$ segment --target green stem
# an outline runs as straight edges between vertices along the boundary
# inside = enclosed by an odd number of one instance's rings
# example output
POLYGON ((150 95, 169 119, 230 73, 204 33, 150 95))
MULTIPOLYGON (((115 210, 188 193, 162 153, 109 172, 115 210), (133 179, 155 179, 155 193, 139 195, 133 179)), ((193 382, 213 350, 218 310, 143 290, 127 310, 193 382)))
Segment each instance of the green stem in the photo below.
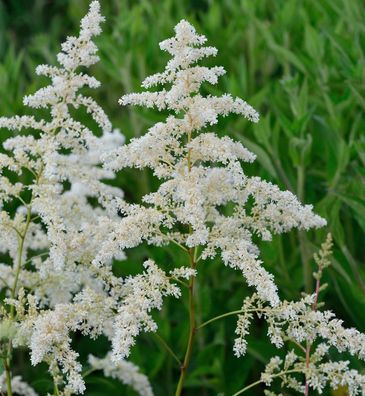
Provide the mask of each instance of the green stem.
MULTIPOLYGON (((259 380, 245 387, 232 395, 232 396, 236 396, 240 395, 246 391, 258 385, 264 381, 261 380, 259 380)), ((302 371, 293 369, 291 370, 283 371, 273 375, 271 375, 272 380, 274 378, 276 378, 287 374, 294 373, 299 373, 302 371)))
MULTIPOLYGON (((24 231, 19 240, 19 244, 18 259, 15 271, 15 277, 13 286, 11 290, 11 298, 13 299, 15 298, 16 290, 22 265, 22 258, 24 247, 24 243, 27 232, 28 231, 31 219, 31 206, 28 206, 27 211, 27 216, 24 231)), ((14 315, 14 305, 12 305, 11 308, 11 317, 15 316, 14 315)))
POLYGON ((181 368, 182 363, 180 360, 171 348, 166 342, 158 333, 154 333, 155 338, 160 342, 163 347, 167 350, 177 363, 181 368))
MULTIPOLYGON (((312 305, 312 310, 316 312, 318 305, 318 300, 320 291, 321 281, 322 271, 321 267, 319 267, 317 279, 316 280, 315 297, 314 301, 312 305)), ((307 341, 305 353, 305 357, 306 367, 307 371, 309 369, 311 348, 312 344, 308 341, 307 341)), ((305 396, 309 396, 309 384, 308 379, 306 373, 305 382, 305 396)))
POLYGON ((285 259, 284 255, 282 238, 278 238, 278 242, 279 248, 278 250, 279 254, 279 262, 282 269, 283 274, 287 282, 287 285, 291 285, 292 283, 289 275, 287 266, 285 263, 285 259))
POLYGON ((171 279, 176 282, 180 284, 186 288, 189 288, 189 284, 175 277, 169 277, 169 279, 171 279))
MULTIPOLYGON (((306 236, 303 231, 298 231, 299 245, 301 256, 303 268, 303 273, 305 292, 310 293, 312 286, 312 274, 310 264, 310 260, 308 252, 308 245, 306 236)), ((303 203, 304 199, 305 177, 305 170, 303 154, 301 154, 300 164, 297 168, 297 193, 299 200, 303 203)))
POLYGON ((271 158, 278 172, 279 176, 283 182, 287 190, 294 192, 293 185, 292 187, 291 183, 284 170, 277 154, 274 150, 269 147, 268 150, 271 158))
POLYGON ((261 308, 263 309, 257 308, 254 309, 238 310, 228 312, 212 318, 198 326, 195 330, 198 330, 213 322, 226 317, 234 315, 243 314, 247 312, 271 312, 280 311, 280 309, 268 308, 269 309, 261 308))
POLYGON ((37 258, 46 256, 50 253, 48 252, 44 252, 42 253, 41 253, 37 255, 35 255, 30 258, 24 263, 25 265, 31 262, 33 262, 31 261, 37 258))
POLYGON ((4 360, 4 364, 6 379, 7 392, 7 396, 11 396, 13 395, 12 391, 11 378, 11 373, 9 364, 11 359, 7 358, 5 359, 4 360))
POLYGON ((237 311, 233 311, 222 314, 218 316, 214 317, 198 326, 196 329, 197 330, 198 330, 215 321, 229 316, 240 314, 248 311, 246 310, 235 310, 237 311))
POLYGON ((174 239, 169 237, 168 235, 162 232, 160 232, 161 236, 163 236, 163 237, 168 239, 169 241, 173 243, 177 246, 179 247, 184 251, 188 253, 190 251, 187 248, 174 239))
POLYGON ((298 231, 299 245, 300 253, 303 266, 303 273, 305 292, 309 294, 311 292, 312 288, 312 273, 310 263, 310 256, 308 250, 308 245, 306 236, 304 232, 305 231, 298 231))
MULTIPOLYGON (((190 361, 192 353, 193 344, 195 336, 196 330, 195 308, 194 301, 194 284, 195 278, 193 275, 189 280, 189 286, 188 290, 189 298, 189 333, 187 345, 184 359, 183 363, 180 368, 180 375, 175 394, 175 396, 180 396, 182 392, 187 373, 187 371, 190 361)), ((188 253, 190 260, 190 266, 192 269, 196 269, 197 247, 193 249, 189 249, 188 253)), ((191 126, 193 125, 191 117, 187 112, 188 119, 190 124, 190 128, 187 132, 187 144, 191 143, 193 127, 191 126)), ((192 164, 191 157, 192 150, 190 147, 186 157, 188 172, 190 172, 192 168, 192 164)), ((192 228, 190 224, 189 229, 189 234, 193 233, 192 232, 192 228)))
POLYGON ((54 382, 54 394, 55 396, 59 396, 59 391, 58 386, 55 380, 54 382))
POLYGON ((305 170, 304 165, 300 164, 297 168, 297 194, 300 201, 303 201, 304 197, 304 193, 305 177, 305 170))
POLYGON ((91 368, 87 370, 83 373, 82 372, 82 377, 84 378, 91 374, 92 373, 100 369, 95 368, 91 368))
MULTIPOLYGON (((22 265, 22 259, 24 247, 24 243, 25 239, 31 220, 31 208, 30 204, 27 208, 27 216, 25 225, 23 233, 19 237, 19 241, 18 258, 15 270, 15 276, 13 285, 11 289, 11 299, 15 298, 20 272, 22 265)), ((6 374, 7 392, 8 396, 12 396, 11 373, 10 367, 12 351, 12 343, 9 339, 7 350, 7 355, 5 367, 6 374)), ((11 305, 10 310, 10 316, 12 320, 15 315, 15 310, 14 305, 11 305)))
MULTIPOLYGON (((194 284, 195 278, 190 276, 189 283, 189 335, 185 355, 183 363, 180 368, 180 375, 178 383, 175 394, 175 396, 181 396, 183 388, 186 377, 187 371, 190 361, 192 353, 193 344, 195 336, 196 330, 195 310, 194 299, 194 284)), ((191 265, 191 268, 195 269, 196 265, 195 259, 196 257, 196 247, 193 253, 190 249, 189 253, 191 265)))

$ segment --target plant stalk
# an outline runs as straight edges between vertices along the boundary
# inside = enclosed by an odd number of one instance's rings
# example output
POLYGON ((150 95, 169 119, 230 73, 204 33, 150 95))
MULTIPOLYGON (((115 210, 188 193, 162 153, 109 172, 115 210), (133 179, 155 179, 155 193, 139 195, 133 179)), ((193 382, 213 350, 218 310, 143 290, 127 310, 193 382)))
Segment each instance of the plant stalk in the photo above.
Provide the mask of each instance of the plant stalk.
MULTIPOLYGON (((304 288, 306 293, 310 293, 312 289, 312 276, 310 264, 310 260, 308 252, 308 245, 305 232, 298 230, 299 245, 303 267, 304 288)), ((297 195, 301 203, 303 203, 305 194, 305 171, 303 155, 301 155, 301 161, 297 169, 297 195)))
MULTIPOLYGON (((30 225, 31 219, 31 204, 27 208, 27 214, 26 221, 23 233, 19 235, 19 244, 18 257, 16 266, 15 271, 15 276, 13 285, 11 289, 11 299, 15 298, 19 277, 22 265, 22 259, 24 247, 25 238, 30 225)), ((4 362, 5 371, 6 375, 7 395, 12 396, 11 373, 11 368, 12 342, 13 341, 9 340, 7 350, 7 356, 4 362)), ((15 312, 14 305, 11 305, 10 310, 10 316, 12 320, 14 318, 15 312)))
MULTIPOLYGON (((320 282, 320 275, 319 275, 316 281, 315 296, 314 301, 312 305, 312 310, 315 311, 317 310, 319 294, 320 290, 321 283, 320 282)), ((310 361, 311 343, 307 342, 306 349, 306 355, 305 353, 306 359, 306 368, 308 371, 309 367, 310 361)), ((305 382, 305 396, 309 396, 309 384, 306 377, 305 382)), ((320 269, 320 273, 321 275, 321 271, 320 269)))
MULTIPOLYGON (((180 368, 180 375, 178 383, 175 394, 175 396, 181 396, 183 388, 187 373, 188 368, 192 354, 193 344, 196 332, 195 306, 194 301, 194 284, 195 278, 190 276, 189 285, 189 291, 188 289, 189 297, 189 333, 187 345, 184 360, 180 368)), ((189 252, 191 268, 195 269, 196 265, 196 249, 194 249, 194 253, 191 249, 189 252)))
POLYGON ((158 341, 167 351, 174 359, 181 368, 182 363, 180 360, 169 345, 166 342, 158 333, 154 333, 155 338, 158 340, 158 341))
MULTIPOLYGON (((259 381, 254 382, 238 391, 232 395, 235 396, 241 395, 241 394, 255 386, 256 386, 263 382, 262 380, 257 380, 259 381)), ((301 371, 299 370, 293 369, 291 370, 283 371, 278 373, 271 376, 271 378, 275 378, 288 374, 294 373, 298 373, 301 371)))
POLYGON ((6 380, 7 394, 7 396, 11 396, 13 395, 12 391, 11 378, 11 372, 9 364, 11 359, 7 358, 5 359, 4 360, 4 364, 6 380))

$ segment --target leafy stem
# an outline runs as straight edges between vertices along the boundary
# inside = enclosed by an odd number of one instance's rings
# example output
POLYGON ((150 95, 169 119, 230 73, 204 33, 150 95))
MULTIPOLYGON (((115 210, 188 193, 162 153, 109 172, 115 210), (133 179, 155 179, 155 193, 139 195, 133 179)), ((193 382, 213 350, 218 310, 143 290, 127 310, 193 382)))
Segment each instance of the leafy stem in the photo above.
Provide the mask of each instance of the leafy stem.
MULTIPOLYGON (((234 393, 233 396, 237 396, 240 395, 246 391, 264 382, 261 378, 260 380, 254 382, 238 391, 239 392, 234 393)), ((291 370, 282 371, 276 374, 271 375, 271 378, 274 378, 281 377, 281 376, 293 373, 298 373, 303 372, 300 370, 293 369, 291 370)))
POLYGON ((178 357, 174 352, 172 349, 166 342, 158 333, 154 333, 154 336, 158 341, 167 351, 174 359, 181 368, 182 363, 178 357))
MULTIPOLYGON (((24 248, 25 241, 32 219, 32 201, 33 197, 32 196, 28 204, 24 202, 27 211, 26 214, 26 218, 24 228, 22 232, 18 231, 18 255, 15 270, 14 282, 10 291, 10 295, 11 299, 15 299, 19 280, 20 273, 23 263, 22 263, 24 248)), ((12 345, 12 341, 9 339, 7 349, 7 356, 4 362, 5 372, 6 376, 7 394, 9 396, 13 396, 11 381, 11 365, 12 345)), ((15 313, 15 309, 14 305, 11 305, 10 310, 10 318, 14 320, 15 313)), ((36 184, 38 185, 40 180, 41 174, 36 175, 36 184)))
POLYGON ((217 316, 212 318, 198 326, 196 330, 199 330, 204 327, 210 324, 211 323, 229 316, 240 314, 248 311, 246 310, 236 310, 234 311, 228 312, 217 316))
MULTIPOLYGON (((189 280, 189 332, 188 341, 185 354, 184 360, 180 368, 180 376, 177 387, 176 391, 175 396, 180 396, 182 392, 184 383, 186 378, 187 370, 190 362, 196 330, 195 310, 194 297, 194 285, 195 277, 191 276, 189 280)), ((196 268, 196 254, 197 248, 189 250, 190 264, 191 268, 194 269, 196 268)))
MULTIPOLYGON (((319 272, 317 276, 314 301, 312 305, 312 310, 315 311, 317 310, 319 294, 320 290, 321 282, 322 270, 320 267, 319 272)), ((311 343, 307 341, 305 353, 305 359, 306 369, 309 369, 310 360, 311 344, 311 343)), ((305 396, 309 396, 309 384, 306 376, 305 383, 305 396)))
POLYGON ((248 312, 260 312, 264 313, 269 311, 272 312, 276 311, 280 311, 279 309, 271 308, 266 309, 266 308, 256 308, 252 309, 238 310, 227 312, 225 313, 212 318, 205 322, 204 322, 195 329, 198 330, 216 321, 224 318, 230 316, 247 313, 248 312))

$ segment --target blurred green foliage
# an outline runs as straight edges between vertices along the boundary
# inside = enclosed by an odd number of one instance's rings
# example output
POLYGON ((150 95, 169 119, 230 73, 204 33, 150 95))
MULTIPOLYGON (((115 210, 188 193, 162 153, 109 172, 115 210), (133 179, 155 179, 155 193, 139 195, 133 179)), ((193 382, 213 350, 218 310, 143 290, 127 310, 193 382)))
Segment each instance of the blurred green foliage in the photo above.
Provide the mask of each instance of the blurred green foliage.
MULTIPOLYGON (((224 65, 228 73, 217 86, 205 86, 206 93, 230 93, 244 98, 261 113, 261 122, 254 126, 242 118, 233 116, 223 119, 215 131, 241 141, 259 157, 255 164, 247 166, 246 173, 258 175, 296 193, 304 203, 314 203, 317 212, 328 219, 328 229, 299 235, 293 232, 260 245, 265 266, 274 274, 284 299, 298 298, 302 290, 311 288, 312 255, 329 230, 335 239, 333 265, 324 276, 330 286, 321 297, 347 324, 365 332, 365 116, 365 3, 361 0, 278 0, 274 1, 224 0, 220 1, 198 0, 101 0, 103 13, 107 18, 102 36, 98 40, 102 61, 93 68, 94 74, 103 84, 95 95, 110 116, 115 127, 121 129, 127 139, 143 134, 147 128, 164 117, 154 111, 119 107, 116 100, 124 93, 139 90, 140 83, 146 75, 162 70, 169 57, 158 48, 159 41, 172 35, 173 26, 182 18, 188 19, 220 52, 210 64, 224 65)), ((75 33, 80 19, 86 11, 89 2, 83 0, 0 0, 0 111, 2 115, 29 113, 22 105, 22 96, 45 84, 43 80, 35 77, 33 68, 40 63, 53 63, 61 41, 68 35, 75 33)), ((267 341, 264 325, 259 321, 249 338, 249 353, 241 360, 232 356, 235 320, 232 316, 198 332, 185 395, 229 395, 258 378, 260 371, 271 355, 278 353, 267 341)), ((203 321, 230 310, 239 309, 248 290, 242 281, 241 275, 215 262, 201 266, 198 281, 198 320, 203 321)), ((141 336, 131 357, 151 379, 156 395, 172 395, 179 369, 152 335, 141 336)), ((181 356, 186 344, 187 312, 183 302, 170 300, 156 317, 160 325, 159 333, 181 356)), ((185 263, 186 257, 175 249, 161 249, 144 246, 129 251, 127 261, 115 263, 115 271, 123 275, 140 272, 143 259, 149 256, 167 268, 174 262, 185 263)), ((119 174, 116 184, 124 190, 128 202, 139 202, 143 194, 156 188, 157 180, 147 171, 128 170, 119 174)), ((45 366, 29 367, 27 351, 18 358, 16 369, 42 394, 52 389, 45 366)), ((87 395, 133 395, 131 391, 112 380, 94 374, 87 377, 87 395)), ((106 340, 92 341, 76 337, 75 345, 84 361, 89 352, 102 356, 108 347, 106 340)), ((262 389, 256 388, 251 395, 263 394, 262 389)), ((1 141, 10 135, 2 130, 1 141)), ((361 371, 361 364, 353 363, 361 371)))

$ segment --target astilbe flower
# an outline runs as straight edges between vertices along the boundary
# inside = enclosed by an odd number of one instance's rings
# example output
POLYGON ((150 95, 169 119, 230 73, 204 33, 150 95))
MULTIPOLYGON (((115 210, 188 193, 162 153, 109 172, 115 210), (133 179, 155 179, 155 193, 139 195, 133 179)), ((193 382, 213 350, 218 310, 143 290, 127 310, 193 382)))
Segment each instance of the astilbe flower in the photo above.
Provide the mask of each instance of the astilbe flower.
POLYGON ((365 358, 365 336, 354 329, 346 329, 331 312, 317 310, 320 277, 328 261, 329 241, 316 258, 319 268, 315 293, 295 302, 280 301, 273 277, 263 266, 254 237, 269 241, 273 234, 286 232, 294 228, 304 230, 325 226, 325 220, 313 213, 312 205, 302 205, 293 194, 257 177, 249 177, 244 173, 243 164, 253 162, 256 156, 239 143, 210 131, 220 118, 233 112, 257 123, 259 114, 243 100, 227 94, 222 96, 204 96, 199 92, 203 83, 216 84, 225 71, 222 67, 201 67, 198 62, 217 53, 215 48, 204 45, 206 40, 184 19, 175 28, 175 36, 160 43, 160 47, 172 56, 164 71, 146 78, 142 85, 146 89, 162 85, 168 88, 122 96, 120 103, 144 106, 171 113, 165 120, 151 127, 145 135, 123 146, 121 135, 113 129, 103 110, 94 100, 79 93, 82 87, 96 88, 100 82, 78 70, 97 63, 97 48, 92 39, 101 32, 100 4, 94 0, 87 15, 82 19, 79 37, 68 37, 58 57, 59 67, 40 65, 36 72, 51 78, 52 84, 23 99, 29 107, 50 109, 50 121, 29 116, 0 117, 0 126, 16 131, 33 128, 39 132, 34 136, 19 134, 4 143, 5 154, 0 154, 1 185, 0 190, 0 252, 9 255, 13 265, 0 264, 6 298, 0 308, 0 341, 7 354, 3 383, 26 396, 35 394, 19 377, 11 377, 9 369, 12 349, 24 345, 30 347, 32 364, 47 362, 59 395, 83 394, 85 387, 77 352, 72 349, 72 333, 78 332, 93 339, 103 334, 111 341, 112 351, 103 358, 89 356, 90 369, 102 370, 105 375, 120 380, 142 395, 152 395, 152 390, 147 378, 136 366, 125 360, 141 331, 156 331, 157 325, 151 314, 152 309, 161 309, 164 297, 180 297, 179 283, 188 286, 190 317, 189 339, 176 394, 180 396, 190 358, 196 326, 194 315, 194 283, 198 275, 198 264, 219 255, 225 265, 240 271, 255 293, 245 299, 238 321, 234 352, 238 357, 246 352, 246 335, 255 312, 267 321, 269 338, 279 348, 288 340, 294 341, 306 355, 300 357, 294 349, 284 359, 273 357, 259 381, 269 386, 275 378, 280 378, 285 386, 307 394, 309 388, 322 391, 327 384, 333 388, 346 384, 352 396, 364 391, 363 375, 349 368, 347 361, 333 362, 324 358, 331 347, 365 358), (174 262, 166 273, 154 260, 145 260, 143 273, 123 279, 114 276, 111 266, 113 258, 123 258, 126 250, 144 242, 158 246, 174 243, 188 254, 189 266, 174 262), (144 196, 142 204, 129 204, 123 200, 120 190, 102 183, 124 167, 151 168, 160 181, 158 190, 144 196), (70 115, 83 106, 103 133, 99 138, 88 128, 70 115), (18 208, 13 216, 7 209, 9 202, 18 208), (306 375, 304 385, 297 377, 298 372, 306 375), (227 205, 233 208, 229 215, 222 209, 227 205), (13 183, 14 173, 20 181, 13 183), (102 157, 105 167, 99 167, 102 157))
MULTIPOLYGON (((313 274, 317 282, 315 293, 311 295, 306 295, 298 301, 283 301, 275 307, 271 307, 256 294, 245 299, 239 319, 236 332, 238 337, 235 341, 235 354, 240 357, 246 353, 246 342, 245 337, 255 314, 267 322, 270 341, 278 348, 282 348, 286 343, 290 343, 291 347, 283 359, 275 355, 269 362, 256 385, 261 382, 270 387, 275 379, 279 379, 283 388, 293 389, 302 394, 309 395, 309 389, 316 390, 320 395, 327 387, 334 389, 345 386, 350 396, 365 395, 365 375, 350 367, 350 362, 346 360, 335 361, 331 359, 331 351, 336 350, 340 353, 346 352, 365 361, 365 335, 354 328, 344 328, 342 320, 336 318, 334 313, 327 310, 321 311, 318 306, 319 294, 324 285, 320 287, 320 282, 323 270, 329 265, 332 246, 332 240, 330 234, 322 245, 319 254, 315 254, 314 258, 318 266, 318 271, 313 274), (291 349, 294 344, 297 348, 291 349), (305 378, 303 383, 303 373, 305 378)), ((249 386, 236 394, 242 394, 249 386)))
MULTIPOLYGON (((11 380, 12 388, 14 393, 21 396, 38 396, 38 394, 25 382, 23 380, 21 376, 14 376, 11 380)), ((0 392, 4 391, 6 387, 6 378, 4 374, 4 372, 0 377, 0 392)))
POLYGON ((133 363, 123 360, 116 364, 113 363, 110 352, 102 359, 97 358, 93 355, 89 355, 89 363, 93 370, 102 370, 105 377, 112 377, 110 378, 118 379, 122 382, 132 387, 139 395, 144 396, 152 396, 153 394, 152 389, 148 380, 146 376, 140 372, 138 368, 133 363))
MULTIPOLYGON (((122 105, 139 105, 171 113, 166 120, 153 125, 144 136, 133 139, 127 144, 104 156, 107 170, 118 171, 126 167, 151 168, 161 182, 157 191, 144 196, 142 205, 121 204, 120 208, 123 218, 111 223, 108 237, 94 261, 95 265, 100 265, 118 251, 136 246, 143 241, 158 246, 174 243, 189 253, 192 269, 196 267, 198 261, 211 259, 219 253, 225 265, 241 271, 248 284, 256 289, 260 298, 274 306, 279 304, 277 289, 272 275, 267 272, 259 258, 259 251, 253 240, 254 235, 270 241, 272 233, 283 233, 293 228, 306 229, 321 227, 326 221, 312 212, 312 205, 301 205, 293 194, 259 178, 246 176, 241 164, 255 161, 255 155, 238 142, 228 137, 220 137, 210 130, 218 121, 219 117, 233 113, 243 116, 252 122, 258 122, 259 114, 245 101, 227 94, 222 96, 202 95, 200 89, 203 83, 216 84, 225 71, 222 67, 207 67, 197 64, 203 59, 217 54, 216 48, 205 46, 206 38, 197 34, 193 26, 183 19, 175 27, 175 36, 160 43, 160 48, 172 56, 164 71, 146 78, 142 84, 143 89, 167 85, 160 90, 128 94, 119 99, 122 105), (230 203, 235 207, 230 215, 223 214, 221 208, 230 203)), ((125 327, 124 332, 116 331, 117 338, 113 340, 114 350, 114 359, 128 355, 132 343, 130 337, 138 334, 136 323, 122 312, 116 322, 116 328, 125 327)), ((193 290, 193 278, 189 285, 193 290)), ((155 330, 148 325, 146 330, 155 330)), ((194 333, 194 323, 190 331, 194 333)), ((176 267, 180 263, 171 263, 176 267)))
MULTIPOLYGON (((71 348, 72 334, 77 331, 92 338, 104 333, 110 339, 112 318, 125 293, 122 279, 113 276, 111 268, 112 255, 102 268, 91 264, 108 230, 109 223, 119 218, 116 202, 122 198, 121 191, 106 184, 102 180, 114 178, 114 173, 100 166, 101 155, 123 143, 123 138, 118 130, 112 130, 110 121, 100 106, 92 98, 79 93, 82 87, 97 88, 100 84, 95 78, 86 74, 86 68, 98 62, 97 48, 92 39, 102 31, 100 26, 104 19, 101 15, 99 2, 93 1, 86 16, 82 19, 79 37, 68 37, 57 57, 60 66, 41 65, 37 67, 36 73, 51 78, 51 84, 24 98, 24 104, 35 109, 42 108, 51 110, 49 119, 38 119, 33 116, 0 117, 0 127, 16 131, 37 130, 34 135, 19 133, 3 142, 5 153, 0 154, 0 252, 10 256, 12 264, 0 263, 1 277, 1 290, 5 292, 6 300, 2 302, 0 334, 1 348, 6 351, 6 382, 10 393, 10 383, 18 394, 33 394, 17 377, 11 378, 10 367, 13 348, 24 345, 30 348, 32 364, 47 362, 60 396, 84 392, 85 387, 77 352, 71 348), (100 129, 103 134, 98 138, 92 130, 73 117, 74 111, 83 107, 94 121, 95 130, 100 129), (17 208, 13 216, 8 211, 9 203, 17 208)), ((128 363, 108 367, 104 361, 104 371, 118 372, 117 378, 138 388, 137 377, 128 363), (126 373, 120 374, 124 367, 128 369, 126 373)), ((143 388, 148 389, 146 380, 141 374, 143 388)))

